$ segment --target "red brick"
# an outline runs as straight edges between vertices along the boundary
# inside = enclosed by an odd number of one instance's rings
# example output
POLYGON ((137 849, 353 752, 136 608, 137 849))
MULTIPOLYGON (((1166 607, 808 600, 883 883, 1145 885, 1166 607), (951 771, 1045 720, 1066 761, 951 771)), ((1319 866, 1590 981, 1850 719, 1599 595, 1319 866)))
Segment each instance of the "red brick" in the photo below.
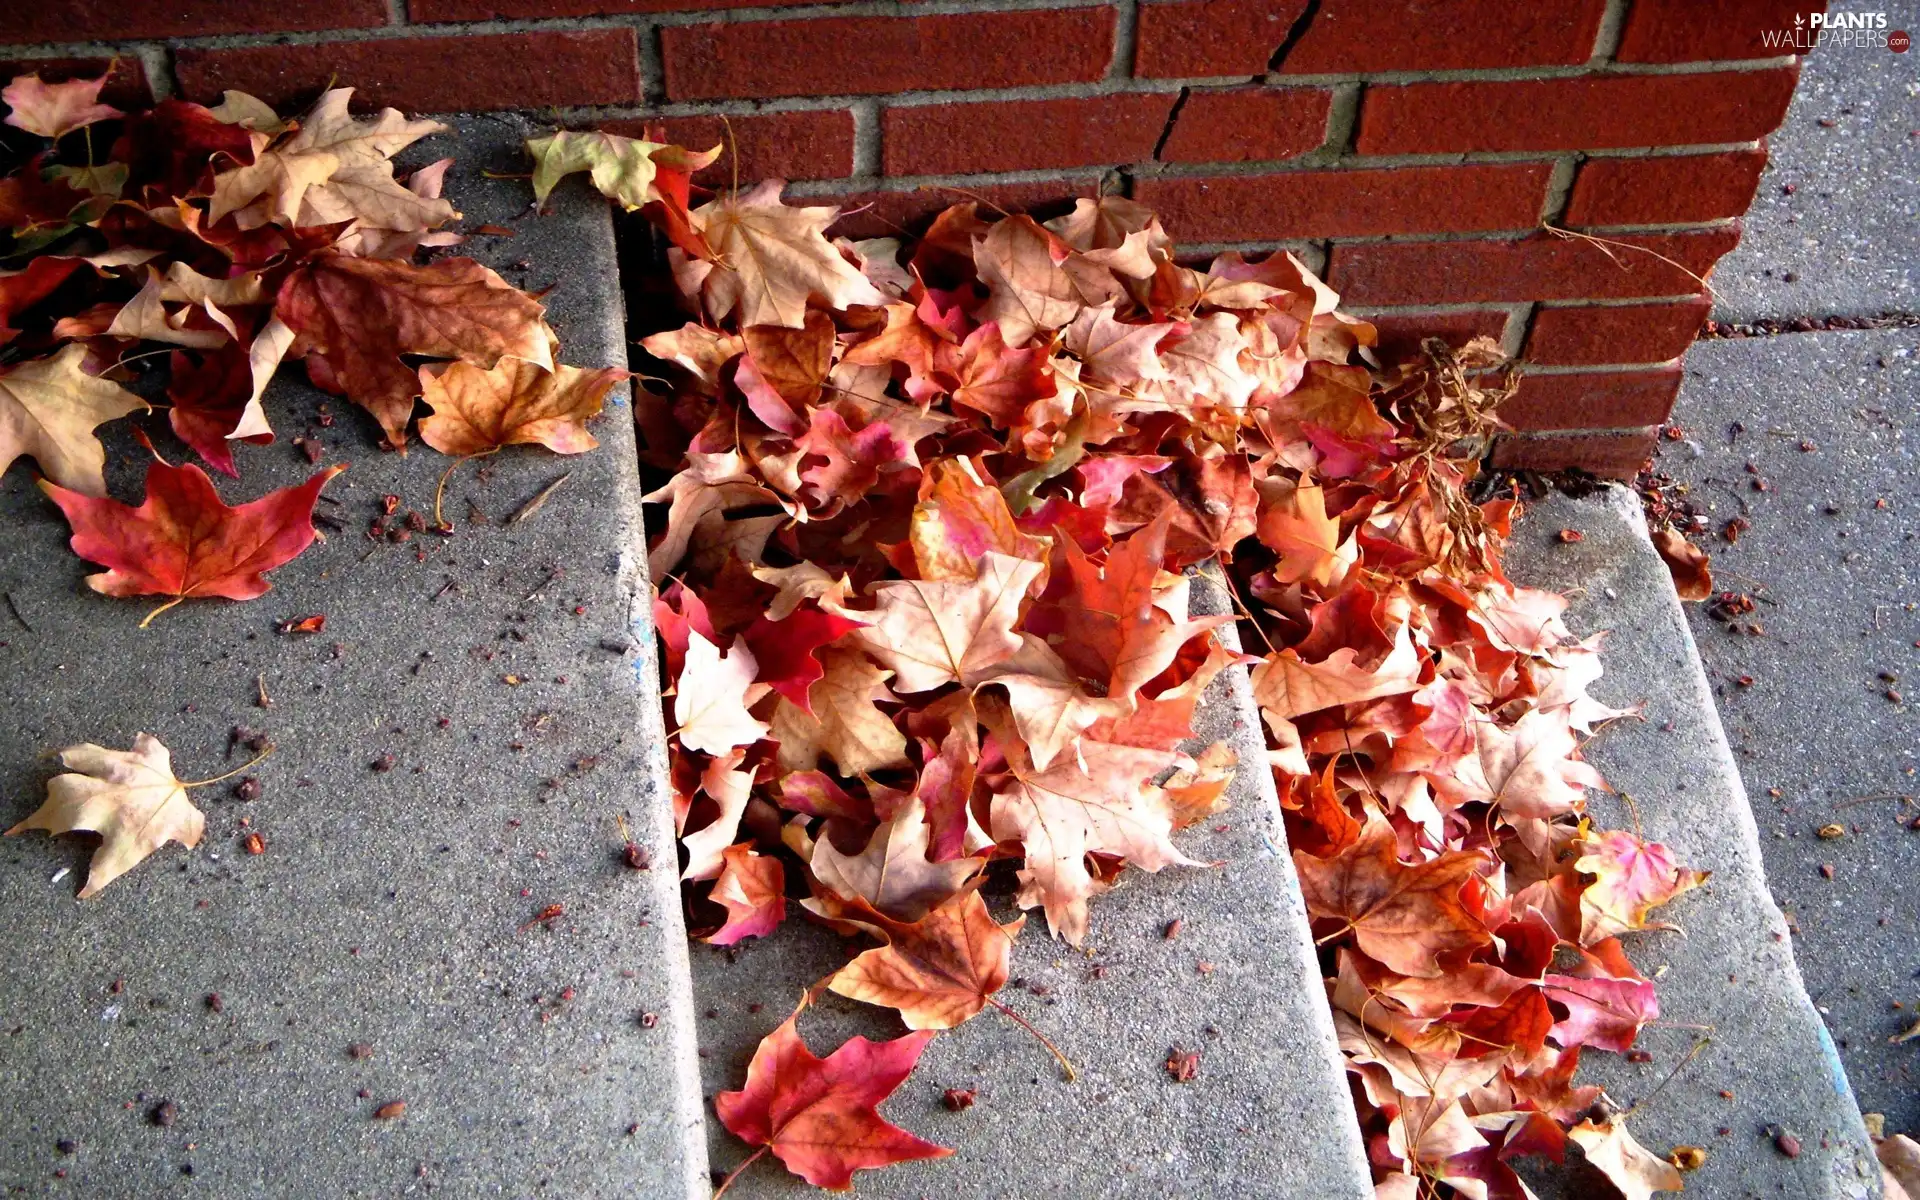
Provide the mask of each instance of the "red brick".
POLYGON ((832 204, 841 207, 843 216, 829 228, 829 235, 856 238, 915 235, 923 231, 931 217, 949 207, 972 200, 983 201, 981 211, 991 217, 994 205, 1007 212, 1029 212, 1041 221, 1071 210, 1075 198, 1097 194, 1100 180, 1097 174, 1054 181, 981 185, 962 192, 930 185, 909 191, 872 191, 788 201, 813 205, 832 204))
POLYGON ((1744 214, 1751 202, 1768 155, 1763 148, 1721 154, 1591 159, 1582 166, 1573 188, 1564 221, 1573 226, 1676 223, 1715 220, 1744 214))
POLYGON ((1092 81, 1103 77, 1111 60, 1115 15, 1109 7, 891 17, 878 16, 675 26, 661 29, 666 91, 673 100, 827 94, 880 94, 921 89, 973 89, 1092 81))
POLYGON ((887 108, 882 120, 886 174, 895 176, 1062 168, 1150 161, 1175 99, 1175 95, 1128 93, 1090 98, 958 104, 950 103, 887 108))
MULTIPOLYGON (((853 173, 853 119, 847 110, 820 110, 739 115, 723 119, 714 115, 597 122, 592 127, 623 135, 640 137, 646 130, 663 131, 667 140, 701 151, 717 144, 738 152, 738 175, 742 186, 773 177, 787 180, 837 178, 853 173)), ((735 170, 731 153, 723 153, 718 161, 695 177, 709 185, 731 180, 735 170)))
POLYGON ((630 28, 588 31, 393 39, 217 50, 183 49, 176 52, 176 72, 186 97, 211 103, 223 89, 239 89, 278 106, 308 100, 332 80, 357 87, 355 101, 362 106, 389 105, 415 112, 433 112, 627 103, 640 99, 635 33, 630 28))
POLYGON ((1595 365, 1621 363, 1662 362, 1680 357, 1697 335, 1712 306, 1709 298, 1703 295, 1687 301, 1616 306, 1547 307, 1536 311, 1524 356, 1534 362, 1557 365, 1595 365))
POLYGON ((385 0, 113 0, 11 0, 0 8, 0 43, 106 41, 229 33, 265 33, 383 26, 390 23, 385 0))
POLYGON ((1653 454, 1658 438, 1658 426, 1634 429, 1612 429, 1598 432, 1517 437, 1505 436, 1496 441, 1492 458, 1496 469, 1538 470, 1547 471, 1577 466, 1597 475, 1619 479, 1631 479, 1653 454))
POLYGON ((415 23, 504 19, 532 19, 662 12, 719 10, 836 3, 844 0, 409 0, 409 17, 415 23))
POLYGON ((1799 69, 1792 67, 1773 70, 1656 76, 1601 75, 1558 80, 1424 83, 1368 87, 1363 102, 1356 148, 1361 153, 1374 154, 1587 149, 1754 141, 1776 128, 1786 111, 1799 69))
POLYGON ((1269 60, 1286 39, 1296 19, 1307 7, 1308 0, 1178 0, 1139 5, 1134 73, 1138 77, 1186 77, 1255 76, 1266 71, 1269 60))
POLYGON ((1326 0, 1279 68, 1286 73, 1346 73, 1403 70, 1441 70, 1586 63, 1591 57, 1606 0, 1562 0, 1556 3, 1520 3, 1515 0, 1326 0))
POLYGON ((100 93, 101 101, 126 109, 141 107, 151 104, 153 100, 142 63, 136 58, 128 56, 115 58, 41 58, 0 61, 0 78, 10 78, 38 72, 46 82, 62 82, 78 78, 97 79, 111 67, 112 75, 100 93))
POLYGON ((1740 240, 1736 228, 1654 235, 1623 235, 1609 240, 1618 244, 1605 249, 1580 240, 1563 240, 1542 234, 1518 240, 1341 244, 1333 248, 1328 282, 1352 304, 1407 305, 1550 299, 1604 299, 1691 294, 1701 286, 1690 274, 1705 276, 1714 262, 1740 240))
POLYGON ((1551 168, 1545 162, 1335 171, 1301 171, 1267 175, 1140 179, 1134 197, 1158 211, 1165 226, 1178 240, 1217 241, 1525 229, 1537 226, 1551 168))
POLYGON ((1823 0, 1636 0, 1630 7, 1616 59, 1625 62, 1672 62, 1766 58, 1795 53, 1794 48, 1767 47, 1763 39, 1764 32, 1794 32, 1796 15, 1804 20, 1807 14, 1827 10, 1823 0))
POLYGON ((1426 338, 1439 337, 1450 347, 1457 349, 1476 337, 1484 336, 1499 341, 1507 327, 1508 313, 1493 308, 1464 311, 1372 314, 1360 314, 1376 327, 1380 339, 1374 351, 1384 365, 1421 357, 1421 344, 1426 338))
POLYGON ((1517 394, 1500 406, 1498 414, 1519 432, 1576 429, 1600 429, 1661 424, 1669 415, 1684 373, 1678 363, 1652 371, 1563 374, 1523 374, 1517 394))
POLYGON ((1220 90, 1191 91, 1159 156, 1163 161, 1192 162, 1279 161, 1319 148, 1325 141, 1331 93, 1320 88, 1255 88, 1220 90))

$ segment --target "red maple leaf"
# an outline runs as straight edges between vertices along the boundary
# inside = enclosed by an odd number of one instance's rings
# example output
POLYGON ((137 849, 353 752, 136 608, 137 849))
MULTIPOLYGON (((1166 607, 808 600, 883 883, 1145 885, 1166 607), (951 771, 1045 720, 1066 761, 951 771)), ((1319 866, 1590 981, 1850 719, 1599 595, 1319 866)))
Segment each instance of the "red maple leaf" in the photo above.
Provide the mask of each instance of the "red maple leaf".
POLYGON ((70 545, 79 556, 110 568, 86 579, 92 590, 112 596, 163 595, 173 597, 142 620, 142 628, 161 612, 188 598, 211 597, 248 601, 271 589, 262 574, 297 557, 316 537, 310 518, 321 489, 345 466, 330 466, 299 486, 280 489, 247 504, 231 508, 222 502, 206 474, 192 464, 176 467, 158 461, 148 469, 146 499, 137 509, 108 498, 92 498, 42 479, 39 486, 62 508, 74 530, 70 545))
POLYGON ((882 1043, 854 1036, 823 1060, 813 1056, 796 1032, 797 1011, 758 1045, 743 1090, 719 1093, 714 1099, 715 1112, 724 1126, 747 1143, 761 1148, 738 1171, 769 1150, 794 1172, 815 1186, 836 1190, 850 1189, 854 1170, 954 1153, 887 1122, 875 1108, 902 1083, 935 1033, 924 1030, 882 1043))

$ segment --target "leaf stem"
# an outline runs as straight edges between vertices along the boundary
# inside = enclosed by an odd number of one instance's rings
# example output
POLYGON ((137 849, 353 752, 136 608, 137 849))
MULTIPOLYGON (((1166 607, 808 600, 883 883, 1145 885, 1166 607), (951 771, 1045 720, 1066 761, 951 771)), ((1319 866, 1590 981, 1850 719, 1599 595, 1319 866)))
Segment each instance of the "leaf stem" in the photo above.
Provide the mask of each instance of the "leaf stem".
POLYGON ((182 594, 153 609, 140 623, 138 627, 143 629, 147 628, 158 615, 183 602, 187 597, 182 594))
POLYGON ((728 1174, 713 1194, 711 1200, 719 1200, 743 1171, 767 1153, 769 1146, 763 1145, 728 1174))
POLYGON ((179 785, 183 788, 196 788, 218 783, 248 771, 273 753, 274 747, 269 745, 244 765, 212 778, 195 781, 181 781, 179 785))
POLYGON ((1000 1011, 1033 1036, 1050 1052, 1060 1065, 1067 1081, 1072 1082, 1077 1081, 1077 1071, 1055 1044, 1019 1014, 992 996, 986 996, 986 1001, 1000 1011))

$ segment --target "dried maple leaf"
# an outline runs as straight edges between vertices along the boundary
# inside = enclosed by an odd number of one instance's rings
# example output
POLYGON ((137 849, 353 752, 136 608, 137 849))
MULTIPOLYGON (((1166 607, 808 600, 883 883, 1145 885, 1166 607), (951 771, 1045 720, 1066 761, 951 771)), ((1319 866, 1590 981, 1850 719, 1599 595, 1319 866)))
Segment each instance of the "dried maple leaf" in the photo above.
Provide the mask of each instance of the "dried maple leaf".
POLYGON ((1372 821, 1353 844, 1325 860, 1296 851, 1293 855, 1309 915, 1339 921, 1353 932, 1360 950, 1399 974, 1429 978, 1440 974, 1439 955, 1486 945, 1492 938, 1481 921, 1461 904, 1460 887, 1486 863, 1482 854, 1452 851, 1412 865, 1399 861, 1396 836, 1386 821, 1372 821))
POLYGON ((977 315, 982 322, 997 322, 1006 346, 1025 347, 1038 332, 1050 332, 1069 326, 1084 308, 1123 300, 1124 290, 1106 267, 1093 262, 1026 215, 1016 215, 997 222, 973 244, 973 259, 981 282, 988 286, 989 299, 977 315))
POLYGON ((995 922, 977 890, 970 888, 951 898, 912 923, 897 921, 859 899, 823 906, 823 915, 858 925, 886 941, 886 945, 866 951, 828 978, 829 989, 852 999, 897 1009, 909 1030, 941 1030, 953 1028, 977 1014, 1008 978, 1011 946, 1026 922, 1024 915, 1005 925, 995 922))
POLYGON ((1309 582, 1324 590, 1336 586, 1358 554, 1351 538, 1342 544, 1339 518, 1327 516, 1323 488, 1317 484, 1305 484, 1264 489, 1257 533, 1260 542, 1281 556, 1272 571, 1278 583, 1309 582))
POLYGON ((1632 968, 1617 940, 1609 938, 1579 950, 1579 963, 1567 974, 1547 974, 1542 978, 1546 997, 1567 1010, 1568 1016, 1554 1025, 1550 1035, 1564 1049, 1590 1045, 1617 1052, 1631 1050, 1639 1029, 1659 1016, 1660 1009, 1653 985, 1632 968))
MULTIPOLYGON (((548 136, 526 140, 526 148, 536 163, 532 181, 536 206, 543 207, 549 194, 562 178, 575 172, 588 171, 594 188, 630 212, 663 198, 653 186, 657 171, 654 154, 678 149, 670 145, 595 131, 562 131, 548 136)), ((706 153, 688 156, 687 170, 693 171, 711 164, 723 149, 718 144, 706 153)))
POLYGON ((1162 345, 1160 356, 1167 380, 1158 390, 1161 396, 1168 398, 1175 409, 1191 410, 1202 399, 1234 410, 1244 409, 1260 384, 1259 377, 1241 365, 1240 356, 1251 349, 1235 314, 1215 312, 1186 323, 1186 330, 1173 333, 1162 345))
POLYGON ((1291 647, 1267 658, 1251 674, 1255 700, 1269 716, 1286 719, 1336 706, 1419 690, 1422 656, 1412 641, 1410 628, 1403 625, 1396 632, 1391 653, 1372 667, 1359 667, 1360 652, 1350 646, 1334 651, 1323 662, 1305 662, 1291 647))
POLYGON ((87 496, 103 496, 106 490, 104 478, 105 450, 92 431, 101 424, 147 408, 146 402, 118 385, 87 373, 82 367, 88 355, 85 346, 70 343, 52 357, 27 361, 0 371, 0 473, 21 455, 32 456, 48 479, 87 496))
POLYGON ((1091 382, 1130 391, 1169 376, 1157 351, 1158 343, 1177 328, 1172 323, 1132 324, 1116 320, 1113 305, 1082 309, 1064 331, 1063 345, 1083 363, 1083 376, 1091 382))
POLYGON ((315 538, 311 512, 324 485, 346 467, 337 465, 315 474, 305 484, 279 489, 245 505, 225 506, 205 473, 192 464, 176 467, 158 461, 148 468, 145 501, 136 509, 109 498, 93 498, 43 480, 39 486, 61 507, 73 528, 71 547, 81 557, 108 567, 108 571, 86 577, 93 591, 115 596, 161 595, 174 597, 140 622, 144 628, 156 615, 188 598, 212 597, 249 601, 271 590, 262 573, 296 558, 315 538))
POLYGON ((113 73, 109 71, 96 79, 76 79, 53 84, 43 82, 37 72, 15 77, 0 93, 0 98, 11 110, 5 120, 7 124, 56 141, 66 134, 92 124, 126 115, 119 110, 98 102, 98 95, 113 73))
POLYGON ((537 443, 563 455, 591 451, 599 442, 585 429, 585 423, 600 413, 606 393, 628 373, 618 368, 582 369, 561 365, 549 370, 517 358, 502 358, 490 371, 464 362, 422 367, 420 373, 421 394, 434 413, 419 423, 420 439, 442 453, 461 456, 487 453, 507 445, 537 443))
POLYGON ((723 866, 710 898, 728 909, 729 916, 725 926, 704 939, 712 944, 731 945, 746 937, 765 936, 778 926, 785 916, 784 869, 779 859, 757 853, 745 843, 728 846, 722 854, 723 866))
POLYGON ((1078 946, 1088 927, 1087 901, 1099 886, 1086 866, 1088 853, 1097 852, 1125 858, 1130 864, 1153 873, 1172 865, 1202 866, 1172 845, 1173 808, 1152 779, 1183 760, 1175 754, 1082 739, 1076 750, 1042 772, 1018 764, 996 784, 990 812, 991 832, 996 841, 1021 843, 1025 858, 1018 901, 1025 909, 1043 905, 1052 933, 1078 946))
POLYGON ((877 601, 872 625, 852 634, 877 660, 895 670, 894 687, 908 693, 926 691, 952 682, 964 682, 1020 651, 1021 639, 1013 632, 1028 588, 1044 569, 1044 564, 990 551, 982 557, 977 578, 959 582, 904 580, 877 584, 871 590, 877 601))
POLYGON ((831 757, 840 774, 849 777, 907 765, 906 740, 887 715, 876 708, 876 702, 894 702, 898 699, 885 684, 892 674, 876 666, 856 649, 826 648, 817 652, 822 676, 808 686, 808 705, 803 707, 783 693, 771 717, 772 735, 779 743, 778 760, 786 770, 811 770, 823 753, 831 757))
POLYGON ((431 121, 410 121, 396 109, 383 109, 372 121, 358 121, 349 115, 350 87, 326 91, 292 134, 278 144, 258 152, 253 162, 216 176, 207 221, 215 224, 231 212, 242 231, 273 223, 292 228, 321 226, 351 221, 364 228, 403 231, 432 229, 459 216, 448 202, 407 189, 393 177, 392 156, 425 135, 446 131, 446 125, 431 121))
POLYGON ((760 1043, 749 1066, 744 1089, 715 1095, 714 1110, 724 1127, 750 1145, 762 1147, 748 1162, 769 1150, 791 1170, 815 1186, 837 1190, 850 1189, 854 1171, 918 1159, 943 1157, 953 1153, 886 1122, 875 1109, 910 1073, 933 1033, 927 1030, 884 1042, 852 1037, 823 1060, 813 1056, 796 1032, 797 1012, 760 1043))
POLYGON ((799 607, 780 621, 769 620, 763 613, 743 634, 758 663, 759 680, 811 714, 810 687, 826 673, 817 652, 862 624, 858 620, 811 605, 799 607))
POLYGON ((735 638, 730 654, 722 655, 717 645, 696 631, 690 631, 684 667, 677 678, 673 709, 680 746, 722 757, 734 747, 750 745, 768 733, 768 726, 748 713, 748 689, 753 686, 757 665, 743 638, 735 638))
POLYGON ((1579 745, 1565 710, 1544 711, 1535 709, 1507 728, 1486 720, 1474 725, 1477 755, 1457 763, 1450 786, 1463 797, 1495 804, 1510 818, 1549 818, 1573 811, 1584 801, 1585 788, 1608 789, 1597 769, 1577 758, 1579 745))
POLYGON ((863 850, 857 855, 844 854, 825 836, 815 841, 810 866, 819 883, 845 899, 862 899, 883 913, 904 921, 916 921, 957 892, 984 865, 985 859, 974 857, 933 863, 927 856, 930 835, 922 799, 911 795, 902 802, 890 820, 875 829, 863 850))
POLYGON ((5 832, 9 836, 36 829, 48 833, 89 832, 101 834, 102 842, 92 858, 86 883, 78 897, 85 900, 172 840, 191 848, 199 844, 206 818, 187 798, 186 787, 172 772, 169 750, 156 738, 144 732, 136 734, 130 751, 116 751, 86 742, 61 751, 61 763, 76 773, 62 774, 49 781, 47 799, 33 814, 5 832))
POLYGON ((1177 620, 1168 610, 1187 611, 1187 584, 1174 576, 1169 587, 1162 588, 1164 547, 1172 516, 1164 515, 1116 546, 1098 567, 1071 538, 1062 542, 1071 586, 1040 605, 1026 626, 1043 636, 1079 677, 1103 689, 1107 697, 1132 706, 1141 687, 1167 669, 1185 644, 1209 630, 1231 622, 1230 615, 1177 620))
POLYGON ((809 299, 840 310, 855 305, 883 306, 886 298, 823 237, 823 230, 837 218, 837 207, 792 208, 780 203, 781 181, 769 180, 738 198, 724 195, 692 212, 715 256, 701 286, 708 312, 717 321, 738 310, 740 326, 768 325, 803 328, 809 299))
POLYGON ((1679 1170, 1638 1143, 1627 1130, 1621 1117, 1602 1123, 1587 1119, 1568 1131, 1568 1137, 1581 1147, 1589 1163, 1603 1173, 1626 1200, 1649 1200, 1655 1192, 1684 1190, 1684 1184, 1679 1170))
POLYGON ((1651 910, 1704 883, 1710 874, 1680 867, 1670 849, 1663 844, 1646 842, 1626 831, 1591 832, 1573 844, 1578 855, 1573 868, 1596 878, 1581 894, 1582 944, 1590 944, 1625 931, 1672 927, 1647 921, 1651 910))
POLYGON ((1296 388, 1264 402, 1265 413, 1283 430, 1297 436, 1304 426, 1317 427, 1354 441, 1389 438, 1396 432, 1393 425, 1380 416, 1371 394, 1371 379, 1366 369, 1311 361, 1296 388))
MULTIPOLYGON (((695 452, 688 455, 689 465, 660 488, 642 497, 643 503, 666 503, 670 505, 664 535, 649 553, 649 571, 656 584, 685 556, 703 523, 739 508, 775 504, 778 496, 757 482, 738 451, 709 454, 695 452)), ((771 614, 776 618, 784 614, 777 611, 771 614)))
POLYGON ((319 385, 340 392, 375 415, 392 446, 404 445, 406 426, 421 386, 417 372, 400 359, 403 354, 458 359, 489 369, 506 356, 552 370, 551 337, 538 302, 475 261, 456 257, 421 266, 402 261, 374 260, 326 252, 287 275, 278 292, 275 314, 298 336, 292 352, 307 354, 309 370, 319 385))
MULTIPOLYGON (((763 406, 749 384, 770 388, 784 413, 794 414, 819 401, 832 364, 837 335, 832 321, 825 313, 810 309, 801 327, 749 326, 740 334, 748 355, 744 367, 751 364, 751 381, 737 373, 737 381, 758 416, 763 406)), ((769 426, 783 428, 776 421, 768 421, 769 426)), ((796 419, 791 428, 799 428, 802 424, 796 419)))
POLYGON ((989 550, 1021 559, 1044 561, 1052 539, 1025 534, 1017 526, 1001 491, 985 483, 973 461, 962 458, 931 463, 923 475, 919 501, 912 513, 910 540, 921 579, 936 581, 969 581, 977 577, 977 566, 989 550))

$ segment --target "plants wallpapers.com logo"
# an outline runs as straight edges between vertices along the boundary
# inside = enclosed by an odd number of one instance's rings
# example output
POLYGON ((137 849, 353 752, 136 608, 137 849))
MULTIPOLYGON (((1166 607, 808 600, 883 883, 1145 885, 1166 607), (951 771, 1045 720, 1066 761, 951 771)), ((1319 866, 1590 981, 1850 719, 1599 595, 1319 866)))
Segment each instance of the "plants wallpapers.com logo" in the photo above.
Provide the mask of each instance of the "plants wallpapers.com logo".
POLYGON ((1785 52, 1804 54, 1822 45, 1851 50, 1881 49, 1904 54, 1911 46, 1911 36, 1904 30, 1889 30, 1886 12, 1855 12, 1817 13, 1795 14, 1793 28, 1763 30, 1760 36, 1764 47, 1785 52))

